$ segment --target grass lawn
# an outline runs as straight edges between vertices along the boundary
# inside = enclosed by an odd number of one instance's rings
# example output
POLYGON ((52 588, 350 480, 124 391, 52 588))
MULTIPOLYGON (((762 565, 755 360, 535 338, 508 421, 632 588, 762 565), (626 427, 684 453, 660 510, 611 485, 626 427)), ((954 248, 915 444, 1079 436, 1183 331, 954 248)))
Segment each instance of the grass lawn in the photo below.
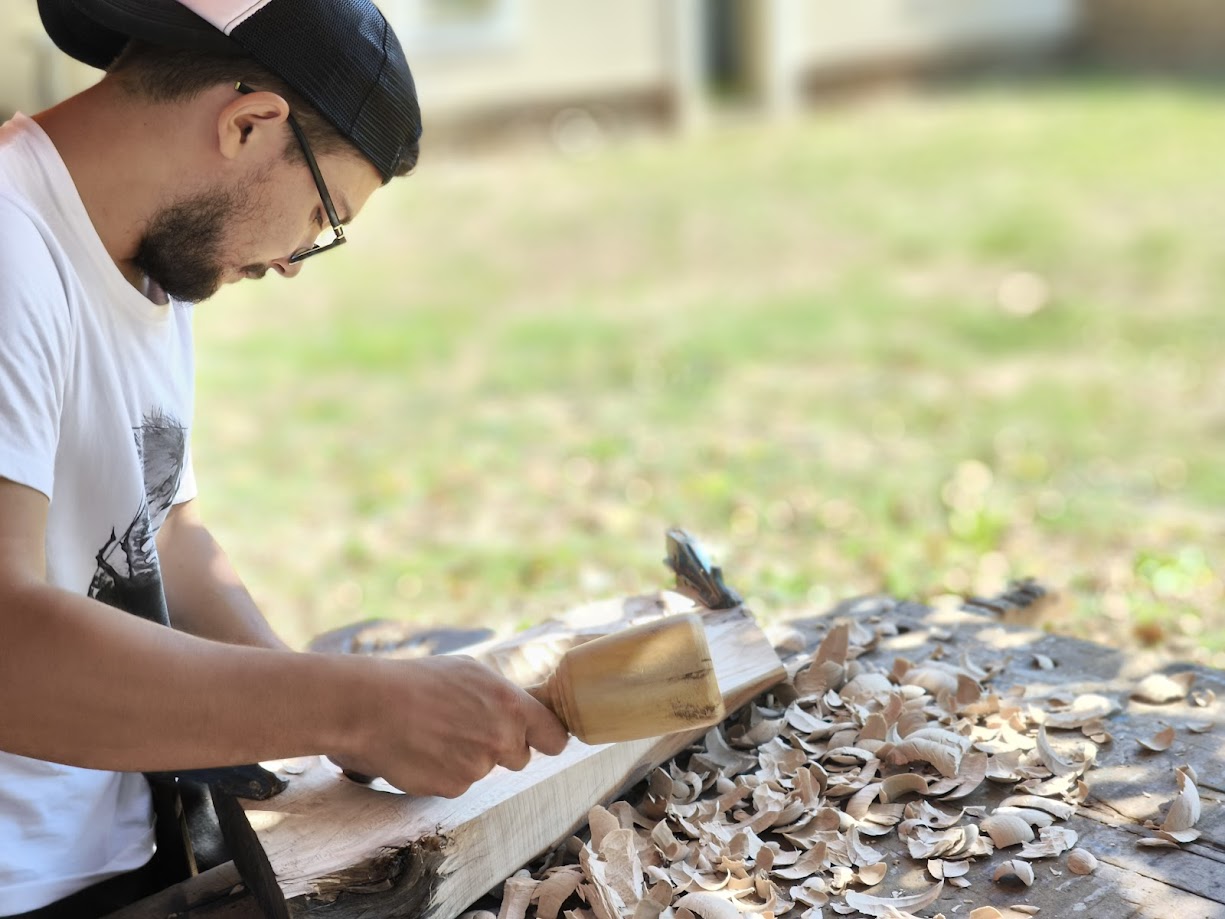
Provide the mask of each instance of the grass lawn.
POLYGON ((417 174, 375 195, 344 248, 308 264, 298 280, 239 285, 198 310, 200 383, 195 448, 204 511, 276 626, 297 644, 323 630, 372 615, 452 623, 527 624, 588 599, 664 586, 663 530, 675 522, 697 533, 764 619, 877 590, 910 597, 1000 589, 1009 578, 1033 575, 1065 590, 1069 601, 1056 627, 1110 642, 1167 642, 1178 652, 1225 664, 1225 95, 1191 87, 1095 80, 990 87, 826 109, 787 125, 720 124, 695 137, 635 139, 576 160, 535 148, 462 156, 425 153, 417 174))

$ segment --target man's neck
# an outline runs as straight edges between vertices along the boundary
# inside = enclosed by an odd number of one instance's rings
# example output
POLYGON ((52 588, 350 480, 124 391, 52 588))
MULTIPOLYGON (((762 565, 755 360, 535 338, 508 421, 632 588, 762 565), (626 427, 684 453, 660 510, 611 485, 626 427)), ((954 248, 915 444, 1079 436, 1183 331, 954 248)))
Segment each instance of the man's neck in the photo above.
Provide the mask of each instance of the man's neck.
POLYGON ((103 245, 123 276, 143 293, 147 281, 132 262, 145 227, 174 188, 174 158, 171 154, 177 126, 154 121, 153 114, 174 111, 169 107, 152 108, 135 104, 110 81, 106 80, 33 117, 50 138, 67 167, 91 221, 103 245))

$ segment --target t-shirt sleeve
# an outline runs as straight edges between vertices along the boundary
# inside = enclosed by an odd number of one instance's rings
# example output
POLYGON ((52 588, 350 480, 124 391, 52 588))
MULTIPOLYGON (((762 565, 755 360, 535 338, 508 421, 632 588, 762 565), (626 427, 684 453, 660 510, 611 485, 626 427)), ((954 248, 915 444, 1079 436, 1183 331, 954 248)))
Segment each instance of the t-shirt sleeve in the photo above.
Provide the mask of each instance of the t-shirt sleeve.
POLYGON ((59 271, 42 235, 28 215, 12 202, 0 197, 0 477, 31 487, 51 498, 71 339, 71 315, 59 271))
POLYGON ((185 503, 196 498, 198 493, 189 440, 186 449, 183 468, 180 478, 177 492, 173 500, 174 505, 185 503))

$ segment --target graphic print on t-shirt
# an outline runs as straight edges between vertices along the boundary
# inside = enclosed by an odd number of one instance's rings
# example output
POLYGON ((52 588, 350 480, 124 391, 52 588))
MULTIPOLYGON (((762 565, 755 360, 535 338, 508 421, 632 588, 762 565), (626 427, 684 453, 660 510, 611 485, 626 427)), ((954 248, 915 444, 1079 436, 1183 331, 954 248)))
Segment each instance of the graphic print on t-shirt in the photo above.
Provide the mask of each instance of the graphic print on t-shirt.
POLYGON ((121 535, 113 527, 110 536, 97 554, 97 567, 88 591, 89 597, 155 622, 170 625, 155 541, 156 535, 177 494, 184 465, 186 445, 186 428, 175 419, 156 409, 146 415, 141 426, 134 429, 137 450, 143 467, 144 495, 131 521, 121 535))

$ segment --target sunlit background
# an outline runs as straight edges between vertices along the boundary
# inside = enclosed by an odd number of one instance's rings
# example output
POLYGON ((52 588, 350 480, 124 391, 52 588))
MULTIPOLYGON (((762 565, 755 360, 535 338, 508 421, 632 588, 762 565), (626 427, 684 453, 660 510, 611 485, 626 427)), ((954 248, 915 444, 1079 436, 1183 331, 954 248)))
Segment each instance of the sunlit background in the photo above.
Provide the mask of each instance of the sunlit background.
MULTIPOLYGON (((1162 645, 1182 655, 1225 666, 1225 303, 1225 22, 1212 2, 1129 0, 386 0, 418 80, 426 124, 420 168, 376 195, 343 248, 309 263, 299 278, 235 286, 198 309, 199 389, 194 448, 205 513, 276 626, 293 642, 369 616, 511 629, 588 600, 663 587, 663 531, 676 523, 698 534, 765 620, 876 591, 917 599, 1000 591, 1012 579, 1032 575, 1064 593, 1047 626, 1117 644, 1162 645)), ((32 0, 10 13, 0 56, 0 109, 38 110, 88 80, 40 36, 32 0)))

